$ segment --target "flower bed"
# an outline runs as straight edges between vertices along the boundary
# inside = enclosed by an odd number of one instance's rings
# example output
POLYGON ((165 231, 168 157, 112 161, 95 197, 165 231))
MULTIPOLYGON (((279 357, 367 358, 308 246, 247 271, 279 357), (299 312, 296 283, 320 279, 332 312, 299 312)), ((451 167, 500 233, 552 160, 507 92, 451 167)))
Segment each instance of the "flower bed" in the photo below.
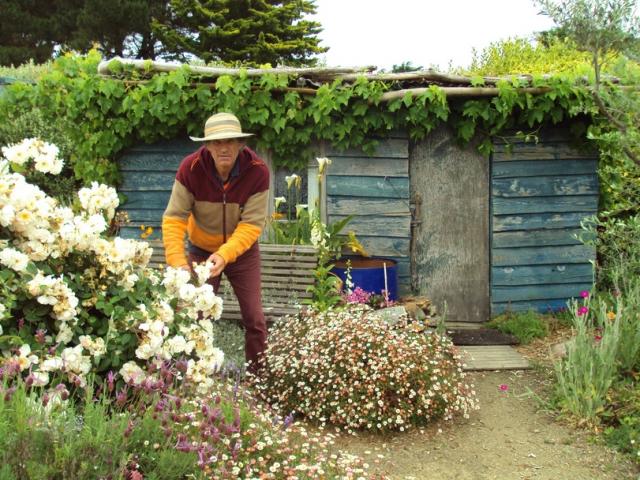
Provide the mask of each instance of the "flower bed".
POLYGON ((467 416, 470 410, 477 408, 473 386, 466 383, 459 357, 449 338, 435 334, 418 334, 406 321, 390 326, 366 306, 348 305, 344 310, 321 313, 303 313, 279 323, 271 333, 266 354, 267 371, 256 387, 263 397, 284 415, 296 412, 323 426, 330 424, 353 432, 362 429, 371 431, 404 430, 414 425, 423 425, 438 418, 451 419, 457 414, 467 416))

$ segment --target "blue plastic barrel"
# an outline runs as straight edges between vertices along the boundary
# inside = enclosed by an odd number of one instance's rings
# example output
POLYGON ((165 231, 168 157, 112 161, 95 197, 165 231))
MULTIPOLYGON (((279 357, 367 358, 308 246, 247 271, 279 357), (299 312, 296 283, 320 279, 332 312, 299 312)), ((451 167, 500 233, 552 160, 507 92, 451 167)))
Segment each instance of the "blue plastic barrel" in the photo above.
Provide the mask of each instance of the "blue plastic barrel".
POLYGON ((385 269, 386 271, 386 283, 390 300, 394 301, 398 299, 397 262, 391 259, 379 258, 349 257, 343 257, 336 261, 332 270, 344 283, 346 281, 347 263, 348 259, 350 262, 350 271, 351 279, 355 287, 359 287, 367 292, 378 294, 382 294, 385 288, 385 269))

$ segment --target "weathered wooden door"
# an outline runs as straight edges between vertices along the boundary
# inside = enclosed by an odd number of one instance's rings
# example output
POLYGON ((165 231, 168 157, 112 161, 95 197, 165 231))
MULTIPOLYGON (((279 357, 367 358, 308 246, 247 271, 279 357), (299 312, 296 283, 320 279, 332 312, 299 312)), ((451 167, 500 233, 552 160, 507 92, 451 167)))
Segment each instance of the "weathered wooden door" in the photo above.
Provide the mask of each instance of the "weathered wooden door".
POLYGON ((473 144, 463 148, 456 143, 451 131, 443 127, 434 131, 425 139, 413 145, 410 154, 410 184, 411 198, 415 202, 414 223, 411 248, 411 264, 412 284, 417 293, 431 299, 441 312, 446 301, 447 320, 462 322, 482 322, 488 320, 490 313, 489 287, 490 283, 489 222, 489 159, 479 154, 473 144))

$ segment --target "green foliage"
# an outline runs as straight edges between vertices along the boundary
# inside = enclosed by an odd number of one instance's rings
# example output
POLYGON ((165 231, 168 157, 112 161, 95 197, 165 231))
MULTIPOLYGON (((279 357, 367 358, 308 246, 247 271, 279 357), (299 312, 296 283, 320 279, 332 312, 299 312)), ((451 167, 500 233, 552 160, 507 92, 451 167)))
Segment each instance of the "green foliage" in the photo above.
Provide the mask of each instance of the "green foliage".
POLYGON ((134 413, 126 411, 113 412, 110 406, 111 401, 103 395, 99 399, 93 400, 93 391, 89 388, 83 401, 61 400, 59 396, 44 393, 35 389, 27 390, 23 384, 19 384, 16 389, 0 388, 0 456, 7 476, 2 478, 36 479, 43 478, 123 478, 128 463, 134 459, 149 478, 180 479, 197 472, 197 455, 191 452, 182 452, 174 448, 175 440, 165 435, 161 419, 151 409, 144 412, 141 419, 137 419, 134 413), (137 425, 135 429, 127 429, 134 421, 137 425), (47 395, 50 399, 49 403, 43 400, 47 395))
POLYGON ((153 21, 153 30, 165 47, 170 56, 180 59, 194 55, 207 62, 220 61, 259 65, 263 64, 308 65, 316 64, 313 54, 325 52, 327 48, 319 46, 320 40, 317 36, 321 30, 320 23, 303 18, 316 12, 315 0, 287 0, 279 2, 212 0, 170 0, 170 16, 164 22, 153 21))
POLYGON ((640 274, 640 244, 638 240, 640 236, 640 214, 623 219, 613 216, 607 217, 607 212, 603 212, 602 219, 590 218, 582 222, 582 232, 579 237, 584 244, 594 246, 598 253, 598 261, 596 265, 596 282, 601 290, 612 290, 620 293, 625 293, 631 288, 635 288, 635 280, 640 274))
POLYGON ((245 64, 283 63, 293 65, 315 64, 313 55, 328 50, 319 46, 320 23, 304 18, 316 11, 314 0, 287 0, 283 2, 213 0, 202 1, 182 0, 52 0, 43 3, 30 0, 4 0, 0 27, 0 65, 19 65, 32 59, 39 63, 50 59, 57 49, 86 52, 95 47, 104 55, 154 59, 159 55, 181 59, 197 57, 206 61, 239 62, 245 64))
MULTIPOLYGON (((60 150, 60 158, 69 158, 74 150, 73 142, 69 135, 74 127, 63 118, 52 123, 51 118, 46 118, 40 110, 27 110, 20 112, 9 122, 0 122, 0 145, 9 145, 18 143, 25 138, 37 138, 56 145, 60 150)), ((72 194, 81 186, 75 177, 70 164, 65 164, 61 173, 55 177, 34 171, 30 172, 25 172, 27 181, 38 185, 47 194, 56 198, 66 204, 70 204, 72 200, 72 194)))
POLYGON ((596 89, 598 88, 602 64, 610 55, 618 53, 626 53, 637 49, 640 32, 640 20, 636 13, 636 0, 612 0, 605 2, 597 0, 536 0, 535 2, 543 9, 543 13, 549 16, 562 30, 567 37, 575 42, 577 48, 590 54, 595 76, 596 89))
POLYGON ((487 327, 498 329, 502 332, 514 335, 522 344, 526 344, 536 338, 544 338, 548 333, 548 326, 544 317, 535 311, 531 310, 526 312, 507 312, 496 317, 487 323, 487 327))
POLYGON ((340 452, 330 449, 325 439, 298 426, 290 415, 284 421, 259 404, 234 382, 216 378, 216 390, 204 398, 193 397, 188 383, 177 379, 175 365, 164 363, 160 368, 156 379, 141 386, 129 385, 119 390, 107 381, 96 388, 91 384, 77 395, 70 395, 64 383, 47 390, 17 381, 0 383, 0 478, 27 480, 52 479, 95 479, 100 478, 129 479, 142 478, 171 480, 217 478, 226 479, 257 478, 266 471, 272 472, 275 478, 288 478, 295 472, 300 479, 318 478, 311 472, 296 471, 296 466, 313 464, 326 472, 327 478, 347 478, 347 472, 356 468, 366 476, 367 468, 355 457, 348 458, 340 452))
POLYGON ((494 42, 480 52, 474 49, 471 63, 469 67, 458 72, 469 75, 494 76, 522 74, 531 75, 554 74, 560 73, 578 75, 589 74, 591 57, 587 53, 579 51, 573 42, 565 38, 554 38, 545 43, 539 42, 534 42, 524 38, 514 38, 494 42))
POLYGON ((292 80, 284 75, 219 77, 214 85, 197 83, 198 77, 189 73, 187 66, 174 72, 159 74, 146 78, 112 61, 110 66, 122 79, 99 77, 95 71, 101 56, 95 51, 84 57, 64 56, 55 61, 51 72, 43 75, 37 85, 15 84, 8 87, 0 100, 0 116, 10 119, 27 110, 39 109, 44 117, 63 120, 74 127, 67 133, 74 145, 70 160, 76 178, 84 182, 97 180, 114 185, 118 179, 116 159, 122 150, 137 142, 151 142, 166 138, 200 134, 204 122, 211 112, 225 110, 236 113, 247 130, 256 133, 257 148, 271 150, 276 165, 294 169, 306 167, 310 154, 310 145, 313 140, 325 140, 340 149, 354 147, 369 152, 392 130, 406 130, 412 139, 420 139, 437 126, 446 122, 454 127, 461 142, 467 142, 477 134, 487 136, 478 148, 487 155, 491 149, 490 136, 522 125, 533 128, 592 111, 592 102, 582 87, 575 85, 572 78, 534 79, 534 85, 550 85, 551 92, 535 96, 517 92, 518 82, 504 82, 499 85, 500 96, 493 98, 448 103, 440 88, 432 86, 422 95, 380 103, 380 97, 390 86, 381 82, 360 79, 352 84, 345 84, 338 80, 320 87, 313 97, 294 91, 281 92, 292 80))
POLYGON ((603 413, 608 402, 608 392, 616 379, 618 371, 616 360, 621 337, 620 322, 609 321, 607 317, 608 308, 603 302, 585 299, 584 306, 573 300, 569 302, 569 308, 573 315, 573 324, 575 335, 567 345, 565 358, 555 364, 556 380, 556 402, 561 410, 591 424, 599 423, 598 417, 603 413))
POLYGON ((604 437, 609 445, 622 452, 630 454, 632 459, 638 462, 640 455, 640 384, 635 380, 626 380, 618 383, 612 391, 612 395, 611 402, 603 416, 607 425, 604 431, 604 437))
POLYGON ((30 60, 29 62, 24 63, 17 67, 8 67, 0 66, 0 77, 6 77, 17 81, 34 82, 38 80, 43 74, 49 72, 53 66, 51 61, 45 63, 37 64, 30 60))
POLYGON ((52 0, 45 2, 36 2, 28 0, 2 0, 2 14, 0 18, 0 65, 20 65, 32 59, 37 63, 41 63, 50 59, 54 51, 55 46, 66 42, 69 38, 74 27, 73 22, 66 13, 80 2, 76 0, 52 0))

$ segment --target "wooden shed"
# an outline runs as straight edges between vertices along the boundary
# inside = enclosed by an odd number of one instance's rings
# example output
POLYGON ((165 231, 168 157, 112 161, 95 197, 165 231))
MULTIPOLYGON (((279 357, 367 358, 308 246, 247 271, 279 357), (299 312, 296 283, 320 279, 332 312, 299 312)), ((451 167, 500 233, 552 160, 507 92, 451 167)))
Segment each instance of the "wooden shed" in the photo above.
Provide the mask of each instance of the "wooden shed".
MULTIPOLYGON (((504 310, 555 309, 565 306, 567 300, 592 287, 594 249, 583 245, 575 238, 585 217, 596 214, 598 203, 597 154, 574 147, 564 126, 544 129, 536 143, 517 139, 493 139, 493 153, 488 157, 480 154, 473 143, 463 147, 455 139, 454 133, 445 125, 433 131, 424 140, 412 141, 402 131, 381 140, 375 152, 367 155, 358 149, 341 151, 319 141, 313 148, 317 155, 333 160, 326 173, 326 190, 322 197, 329 223, 353 214, 350 227, 372 255, 395 259, 398 263, 400 292, 429 296, 441 309, 446 302, 449 320, 481 322, 504 310)), ((124 179, 119 190, 128 197, 122 209, 128 211, 131 223, 122 230, 122 236, 139 237, 141 224, 155 227, 154 237, 158 238, 162 213, 168 200, 175 172, 181 159, 198 146, 184 138, 150 145, 138 145, 127 150, 118 162, 124 179)), ((316 172, 312 161, 308 172, 312 179, 316 172)), ((279 173, 274 171, 274 191, 279 173)), ((318 192, 308 191, 310 198, 318 192)))

